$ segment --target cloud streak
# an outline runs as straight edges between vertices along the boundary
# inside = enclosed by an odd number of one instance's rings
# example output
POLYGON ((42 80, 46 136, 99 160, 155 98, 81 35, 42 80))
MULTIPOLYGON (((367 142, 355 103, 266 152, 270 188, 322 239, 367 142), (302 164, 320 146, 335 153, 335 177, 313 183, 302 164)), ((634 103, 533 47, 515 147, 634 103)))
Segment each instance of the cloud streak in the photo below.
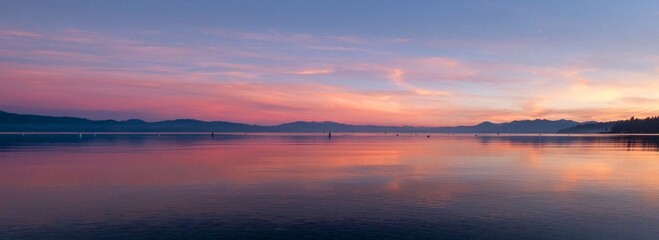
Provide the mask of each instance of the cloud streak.
POLYGON ((399 39, 369 38, 361 36, 312 34, 308 33, 252 32, 204 30, 197 41, 154 41, 150 34, 134 34, 116 35, 72 29, 43 32, 13 29, 0 31, 0 108, 11 111, 36 113, 58 111, 63 114, 84 112, 90 118, 111 118, 113 112, 154 120, 192 117, 207 120, 226 120, 251 123, 272 124, 297 120, 328 120, 352 123, 375 124, 406 124, 431 126, 473 124, 484 120, 501 121, 534 118, 589 120, 611 120, 636 116, 653 115, 659 105, 656 78, 658 59, 644 58, 642 63, 653 67, 608 69, 602 62, 583 57, 560 64, 483 57, 469 57, 453 54, 417 53, 408 49, 416 47, 427 48, 422 42, 407 38, 399 39))

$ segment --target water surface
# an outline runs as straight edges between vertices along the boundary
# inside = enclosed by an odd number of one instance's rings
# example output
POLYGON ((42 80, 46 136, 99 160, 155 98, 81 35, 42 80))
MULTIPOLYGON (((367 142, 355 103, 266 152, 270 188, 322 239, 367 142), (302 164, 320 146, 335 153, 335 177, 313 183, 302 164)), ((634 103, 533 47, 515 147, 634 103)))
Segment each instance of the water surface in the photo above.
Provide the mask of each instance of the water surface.
POLYGON ((433 134, 429 138, 424 134, 336 134, 330 139, 321 134, 217 134, 212 139, 209 134, 37 134, 0 134, 0 239, 45 238, 92 239, 193 238, 246 239, 487 239, 659 239, 659 136, 581 135, 488 135, 484 136, 433 134))

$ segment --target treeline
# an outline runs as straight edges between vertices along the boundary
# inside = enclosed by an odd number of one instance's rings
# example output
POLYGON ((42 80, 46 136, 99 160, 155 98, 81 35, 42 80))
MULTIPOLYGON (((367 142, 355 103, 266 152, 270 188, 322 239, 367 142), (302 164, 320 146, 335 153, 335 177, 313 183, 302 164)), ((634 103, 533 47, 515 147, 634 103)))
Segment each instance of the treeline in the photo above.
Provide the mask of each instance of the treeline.
POLYGON ((653 117, 649 117, 644 119, 632 117, 628 120, 619 121, 611 127, 611 133, 659 133, 659 116, 655 116, 653 117))

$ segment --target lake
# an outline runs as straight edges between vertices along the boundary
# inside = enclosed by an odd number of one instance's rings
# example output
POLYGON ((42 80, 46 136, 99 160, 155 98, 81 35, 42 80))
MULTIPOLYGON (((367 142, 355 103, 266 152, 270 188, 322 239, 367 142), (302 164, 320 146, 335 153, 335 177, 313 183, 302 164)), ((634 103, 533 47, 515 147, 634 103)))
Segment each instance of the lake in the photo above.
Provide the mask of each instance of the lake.
POLYGON ((234 239, 606 239, 659 239, 659 136, 621 135, 465 135, 392 133, 384 134, 333 133, 331 139, 322 133, 280 134, 204 134, 6 134, 0 134, 0 239, 167 239, 196 238, 234 239))

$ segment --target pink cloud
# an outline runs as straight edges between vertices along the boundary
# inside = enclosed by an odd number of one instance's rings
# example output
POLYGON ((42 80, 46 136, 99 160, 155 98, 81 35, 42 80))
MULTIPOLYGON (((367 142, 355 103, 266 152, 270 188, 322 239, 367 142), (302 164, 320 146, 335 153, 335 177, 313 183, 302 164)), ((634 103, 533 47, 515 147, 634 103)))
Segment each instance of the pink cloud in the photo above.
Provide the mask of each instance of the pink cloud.
POLYGON ((434 81, 438 80, 442 81, 463 80, 470 80, 471 77, 475 77, 479 74, 476 68, 469 66, 461 61, 453 58, 441 57, 430 57, 426 58, 409 59, 405 60, 400 63, 405 70, 407 75, 410 80, 417 80, 434 81))
POLYGON ((397 68, 398 69, 392 69, 390 75, 390 79, 397 85, 405 89, 415 93, 419 95, 428 96, 433 96, 437 97, 442 96, 448 96, 452 94, 447 91, 441 91, 421 88, 413 85, 405 81, 405 71, 401 69, 397 68))
POLYGON ((305 70, 301 70, 294 72, 294 74, 299 75, 325 75, 334 73, 334 70, 330 69, 303 69, 305 70))
POLYGON ((275 123, 297 120, 337 120, 361 123, 391 121, 391 114, 403 116, 411 114, 403 109, 405 99, 399 93, 356 91, 326 85, 316 84, 220 83, 190 81, 185 78, 170 78, 146 74, 118 74, 107 73, 101 74, 80 69, 70 69, 57 71, 29 68, 2 72, 3 83, 2 98, 3 102, 23 103, 28 105, 35 104, 45 107, 81 110, 151 112, 153 116, 159 119, 194 117, 209 120, 221 119, 246 122, 275 123), (365 115, 371 115, 368 121, 363 120, 365 115))
POLYGON ((41 38, 44 36, 42 35, 37 33, 25 31, 13 30, 0 30, 0 36, 9 37, 13 37, 32 38, 41 38))
POLYGON ((598 68, 585 63, 550 66, 537 66, 495 61, 473 61, 447 56, 410 56, 393 53, 375 53, 371 51, 350 51, 339 56, 318 54, 312 47, 331 46, 350 48, 361 43, 349 36, 342 36, 338 39, 302 34, 261 33, 249 35, 231 32, 231 36, 292 43, 282 49, 266 44, 252 42, 246 47, 227 44, 161 44, 144 42, 125 37, 70 29, 47 34, 18 31, 0 31, 0 36, 15 38, 34 38, 29 41, 16 41, 15 46, 0 46, 0 56, 9 59, 0 65, 0 107, 7 106, 78 110, 83 111, 132 112, 153 120, 192 117, 207 120, 227 120, 243 122, 272 124, 296 120, 331 120, 352 123, 439 125, 473 124, 483 120, 502 121, 533 118, 568 118, 576 120, 609 120, 654 114, 658 105, 656 72, 622 71, 598 68))

